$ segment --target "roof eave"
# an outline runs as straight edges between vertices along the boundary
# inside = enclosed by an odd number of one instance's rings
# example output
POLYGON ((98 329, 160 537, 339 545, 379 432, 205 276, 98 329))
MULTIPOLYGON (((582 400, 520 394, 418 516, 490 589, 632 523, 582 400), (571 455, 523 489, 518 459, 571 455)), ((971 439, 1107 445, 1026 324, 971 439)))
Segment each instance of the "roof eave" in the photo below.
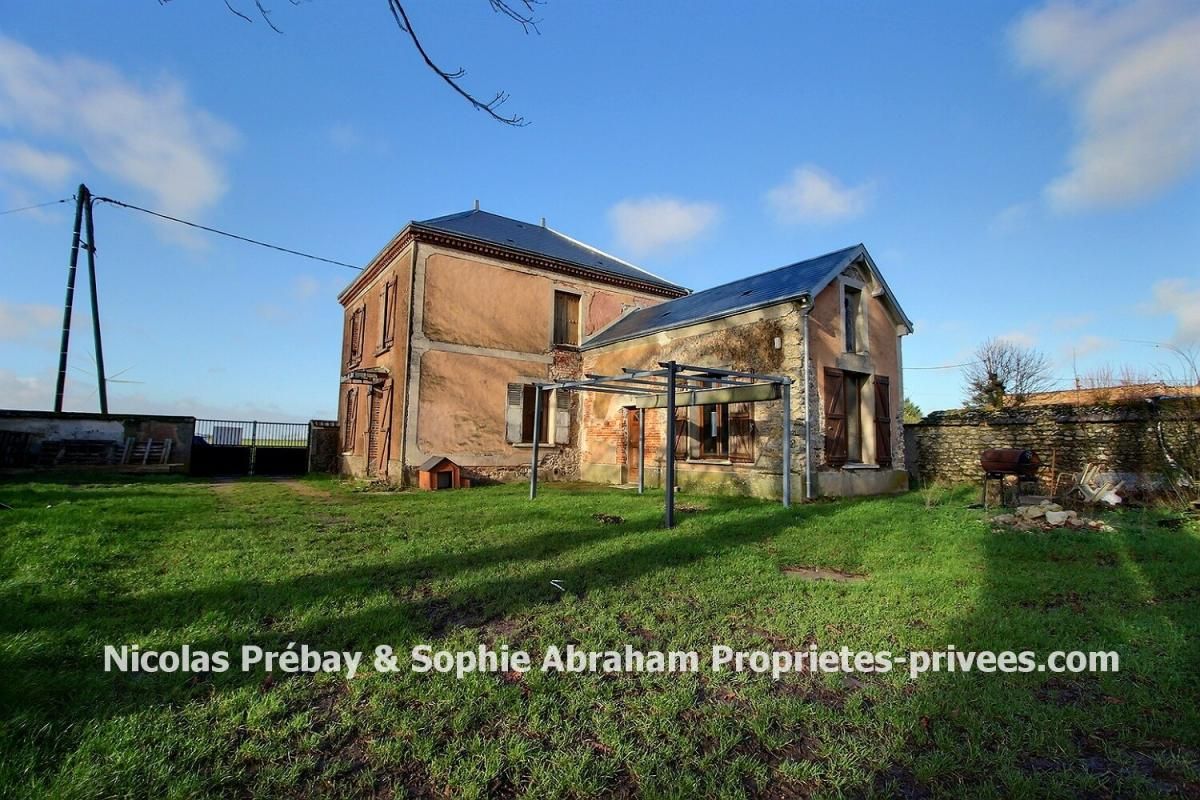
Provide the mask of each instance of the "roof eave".
POLYGON ((906 334, 913 334, 913 324, 910 318, 906 315, 876 264, 864 244, 860 243, 847 251, 847 255, 818 282, 812 287, 811 294, 815 297, 852 264, 861 258, 866 262, 873 275, 879 282, 890 309, 897 322, 904 327, 906 334))
POLYGON ((370 281, 386 264, 391 262, 412 241, 413 222, 409 222, 374 256, 368 264, 337 296, 337 300, 343 305, 358 294, 363 284, 370 281))
POLYGON ((591 278, 657 295, 673 298, 690 294, 690 290, 684 287, 666 282, 660 284, 621 275, 595 266, 553 257, 542 253, 496 242, 488 239, 458 232, 447 231, 436 227, 425 226, 418 222, 412 222, 409 226, 415 235, 443 238, 451 241, 464 242, 495 249, 502 252, 515 254, 564 270, 580 273, 580 277, 591 278))
MULTIPOLYGON (((709 314, 701 317, 670 323, 600 342, 587 341, 580 345, 580 350, 585 351, 631 340, 667 331, 704 323, 785 303, 798 301, 807 298, 811 299, 810 293, 806 291, 799 293, 709 314)), ((603 334, 603 330, 593 336, 593 340, 603 334)))

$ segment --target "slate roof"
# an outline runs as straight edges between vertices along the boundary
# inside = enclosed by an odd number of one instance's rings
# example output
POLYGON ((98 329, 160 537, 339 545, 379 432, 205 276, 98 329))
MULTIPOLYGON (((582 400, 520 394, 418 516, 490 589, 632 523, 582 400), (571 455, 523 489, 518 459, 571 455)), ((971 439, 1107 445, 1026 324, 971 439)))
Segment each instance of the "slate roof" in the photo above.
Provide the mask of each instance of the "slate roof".
POLYGON ((582 349, 589 349, 614 342, 780 303, 807 295, 814 296, 837 275, 861 257, 870 264, 899 315, 912 328, 871 260, 863 244, 853 246, 698 292, 630 313, 582 344, 582 349))
POLYGON ((545 226, 528 223, 480 210, 472 210, 411 223, 415 228, 442 232, 567 263, 572 265, 679 292, 687 292, 687 289, 545 226))
POLYGON ((443 462, 449 462, 453 464, 454 462, 447 457, 441 456, 432 456, 421 464, 418 469, 420 471, 428 471, 433 469, 438 466, 443 462))

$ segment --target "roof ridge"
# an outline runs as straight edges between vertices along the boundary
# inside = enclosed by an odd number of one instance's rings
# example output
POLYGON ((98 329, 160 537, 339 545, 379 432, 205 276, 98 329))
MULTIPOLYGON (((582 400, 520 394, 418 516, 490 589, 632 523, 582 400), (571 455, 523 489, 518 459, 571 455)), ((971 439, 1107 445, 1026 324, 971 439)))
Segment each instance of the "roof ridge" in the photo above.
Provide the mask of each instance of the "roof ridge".
POLYGON ((410 223, 420 225, 442 222, 454 219, 460 219, 468 216, 474 213, 486 213, 479 209, 469 209, 467 210, 443 215, 423 220, 410 220, 410 223))
POLYGON ((737 279, 641 309, 622 317, 595 334, 581 345, 585 350, 663 330, 667 330, 719 316, 729 316, 819 292, 845 265, 865 256, 870 261, 864 244, 860 243, 737 279))
MULTIPOLYGON (((864 247, 862 243, 850 246, 816 256, 739 278, 694 292, 695 295, 723 288, 784 270, 796 267, 841 253, 864 247)), ((673 298, 669 303, 682 298, 673 298)))
POLYGON ((543 224, 529 222, 482 209, 477 208, 423 220, 414 220, 409 223, 414 229, 436 231, 554 260, 599 275, 606 275, 670 291, 667 297, 679 293, 690 293, 689 289, 632 263, 543 224))
POLYGON ((661 276, 585 242, 578 240, 563 232, 548 226, 542 226, 548 231, 567 240, 576 245, 594 252, 602 256, 613 260, 671 286, 684 289, 690 293, 692 291, 661 276))

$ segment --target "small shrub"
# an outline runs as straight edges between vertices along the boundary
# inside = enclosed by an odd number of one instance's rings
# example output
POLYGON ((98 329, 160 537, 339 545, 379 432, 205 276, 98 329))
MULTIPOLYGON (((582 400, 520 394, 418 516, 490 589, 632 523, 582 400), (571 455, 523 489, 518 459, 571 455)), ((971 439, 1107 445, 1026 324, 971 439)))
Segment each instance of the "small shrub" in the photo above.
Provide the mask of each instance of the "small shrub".
POLYGON ((922 481, 919 490, 923 501, 924 507, 928 510, 932 509, 944 503, 950 488, 945 482, 940 479, 934 479, 933 481, 927 482, 922 481))

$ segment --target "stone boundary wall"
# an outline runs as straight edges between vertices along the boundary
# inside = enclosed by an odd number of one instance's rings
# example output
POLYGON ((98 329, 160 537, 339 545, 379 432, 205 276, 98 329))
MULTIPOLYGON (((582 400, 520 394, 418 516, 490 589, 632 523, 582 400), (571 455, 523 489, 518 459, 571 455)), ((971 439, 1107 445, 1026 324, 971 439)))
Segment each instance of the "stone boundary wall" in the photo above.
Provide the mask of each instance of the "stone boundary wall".
POLYGON ((309 443, 308 468, 310 472, 318 473, 337 474, 339 469, 339 459, 341 447, 341 429, 337 420, 309 420, 309 443))
POLYGON ((139 414, 34 411, 30 410, 0 409, 0 439, 6 442, 4 456, 0 461, 4 466, 20 468, 37 466, 43 459, 42 448, 45 443, 69 441, 110 442, 118 454, 126 439, 131 438, 138 442, 172 440, 168 465, 154 464, 143 467, 139 464, 111 465, 136 470, 159 471, 169 466, 185 471, 190 467, 195 417, 139 414))
POLYGON ((1200 404, 1193 398, 1087 406, 1052 405, 993 412, 958 410, 934 412, 916 424, 905 425, 906 464, 911 475, 924 482, 940 480, 955 482, 978 481, 983 477, 978 458, 984 449, 1014 447, 1035 450, 1045 466, 1041 475, 1049 480, 1051 462, 1057 472, 1080 472, 1088 462, 1143 489, 1157 485, 1170 468, 1160 442, 1160 437, 1173 457, 1194 473, 1200 448, 1200 404))

